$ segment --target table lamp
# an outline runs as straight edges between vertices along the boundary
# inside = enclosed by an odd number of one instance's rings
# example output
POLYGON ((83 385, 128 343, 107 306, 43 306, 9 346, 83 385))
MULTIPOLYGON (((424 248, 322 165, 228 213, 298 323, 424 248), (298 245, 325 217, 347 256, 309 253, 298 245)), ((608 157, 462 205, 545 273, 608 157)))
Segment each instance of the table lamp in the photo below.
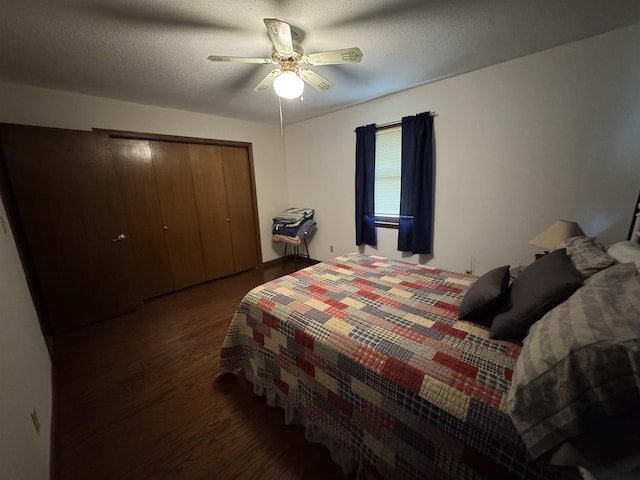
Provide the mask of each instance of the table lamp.
POLYGON ((585 235, 585 234, 581 228, 576 222, 564 220, 558 220, 551 225, 539 234, 529 241, 529 243, 535 246, 543 248, 545 251, 549 251, 553 249, 563 241, 571 237, 585 235))

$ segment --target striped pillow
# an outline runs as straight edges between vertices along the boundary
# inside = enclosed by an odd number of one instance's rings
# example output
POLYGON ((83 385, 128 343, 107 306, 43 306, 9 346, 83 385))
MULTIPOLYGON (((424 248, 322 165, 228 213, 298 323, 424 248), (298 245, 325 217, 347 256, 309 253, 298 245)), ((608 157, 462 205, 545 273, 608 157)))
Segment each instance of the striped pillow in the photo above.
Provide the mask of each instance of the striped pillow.
POLYGON ((573 264, 580 273, 584 280, 592 276, 592 275, 617 263, 615 259, 611 256, 597 247, 592 240, 585 236, 576 236, 565 240, 556 248, 565 248, 570 259, 573 264))

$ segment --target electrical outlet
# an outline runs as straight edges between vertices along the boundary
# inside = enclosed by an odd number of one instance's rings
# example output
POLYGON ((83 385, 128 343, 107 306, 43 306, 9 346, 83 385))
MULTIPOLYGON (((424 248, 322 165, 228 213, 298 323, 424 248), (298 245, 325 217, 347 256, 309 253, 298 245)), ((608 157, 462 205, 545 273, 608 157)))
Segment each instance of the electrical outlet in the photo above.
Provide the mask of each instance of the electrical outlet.
POLYGON ((332 245, 330 245, 330 252, 333 253, 334 251, 334 246, 332 245))
POLYGON ((40 429, 40 424, 36 409, 34 407, 31 411, 30 416, 36 433, 39 433, 40 429))

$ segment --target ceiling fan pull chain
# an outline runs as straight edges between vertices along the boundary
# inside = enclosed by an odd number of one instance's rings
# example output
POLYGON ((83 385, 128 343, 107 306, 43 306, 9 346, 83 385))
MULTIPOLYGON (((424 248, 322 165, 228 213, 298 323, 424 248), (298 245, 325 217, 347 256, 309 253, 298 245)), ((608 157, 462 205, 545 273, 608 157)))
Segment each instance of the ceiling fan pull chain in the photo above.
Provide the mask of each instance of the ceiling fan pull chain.
POLYGON ((280 125, 281 135, 283 135, 283 116, 282 105, 282 101, 280 96, 278 96, 279 105, 280 121, 280 125))

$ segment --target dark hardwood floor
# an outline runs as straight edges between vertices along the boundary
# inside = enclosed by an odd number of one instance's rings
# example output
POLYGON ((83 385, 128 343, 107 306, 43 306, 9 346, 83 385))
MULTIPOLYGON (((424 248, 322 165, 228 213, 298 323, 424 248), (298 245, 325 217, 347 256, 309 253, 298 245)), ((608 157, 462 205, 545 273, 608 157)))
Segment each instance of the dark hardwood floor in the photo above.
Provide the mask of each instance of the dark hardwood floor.
POLYGON ((346 479, 332 460, 326 447, 305 441, 302 427, 284 425, 284 411, 267 406, 264 398, 255 396, 246 381, 231 374, 216 378, 218 358, 225 332, 235 309, 244 294, 255 286, 292 270, 290 263, 286 272, 280 265, 263 271, 256 270, 208 283, 145 302, 138 311, 56 337, 54 341, 54 424, 52 478, 60 480, 141 479, 346 479))

